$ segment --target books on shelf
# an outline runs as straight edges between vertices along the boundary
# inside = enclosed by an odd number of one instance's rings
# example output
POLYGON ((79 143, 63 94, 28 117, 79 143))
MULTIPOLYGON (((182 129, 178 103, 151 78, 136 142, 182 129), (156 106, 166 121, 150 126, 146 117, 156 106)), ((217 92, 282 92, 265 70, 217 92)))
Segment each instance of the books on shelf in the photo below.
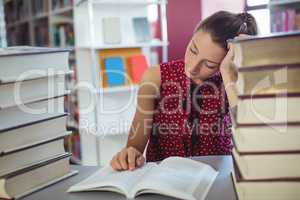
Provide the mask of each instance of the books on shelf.
POLYGON ((135 41, 138 42, 147 42, 151 41, 150 25, 147 17, 135 17, 131 20, 133 21, 133 25, 135 34, 135 41))
POLYGON ((64 145, 68 152, 72 152, 71 163, 76 164, 81 164, 82 154, 81 149, 80 136, 79 131, 77 128, 76 130, 72 130, 72 135, 68 136, 65 140, 65 144, 64 145))
POLYGON ((58 47, 74 47, 75 43, 74 44, 75 40, 74 34, 73 25, 69 23, 57 23, 59 24, 54 24, 52 28, 53 40, 53 46, 58 47))
POLYGON ((75 4, 73 4, 74 2, 74 0, 52 0, 52 9, 55 10, 66 8, 71 7, 75 4))
POLYGON ((107 17, 102 19, 103 29, 103 42, 106 44, 119 44, 122 42, 121 27, 121 21, 119 17, 107 17))
POLYGON ((100 86, 104 88, 109 87, 106 71, 105 64, 105 59, 107 58, 116 57, 121 58, 124 66, 123 74, 122 75, 124 76, 125 80, 124 84, 130 83, 130 73, 128 69, 128 61, 127 63, 128 58, 132 56, 141 55, 142 53, 142 49, 140 48, 117 48, 115 49, 107 49, 99 50, 98 53, 98 58, 100 66, 101 77, 102 83, 99 84, 100 86))
POLYGON ((125 71, 125 67, 123 59, 120 57, 106 57, 104 63, 105 61, 105 71, 107 79, 108 85, 111 86, 116 86, 123 85, 126 83, 126 79, 125 75, 126 75, 125 71))
POLYGON ((36 20, 34 24, 34 36, 35 36, 34 40, 34 44, 37 46, 41 46, 48 47, 50 43, 49 30, 49 25, 48 18, 41 18, 43 19, 36 20))
POLYGON ((0 49, 1 47, 5 47, 7 46, 6 37, 6 26, 4 13, 3 0, 0 0, 0 49))
POLYGON ((298 166, 300 165, 300 145, 299 140, 300 134, 299 99, 300 95, 299 90, 299 72, 300 32, 293 32, 284 34, 272 34, 268 36, 258 36, 245 39, 238 39, 233 41, 233 46, 236 51, 234 61, 238 70, 238 78, 234 98, 237 99, 236 111, 232 111, 234 149, 232 154, 235 168, 232 174, 236 191, 239 199, 273 199, 277 198, 284 199, 297 199, 299 195, 300 175, 298 166))
POLYGON ((17 26, 13 27, 9 27, 7 30, 7 45, 10 46, 30 44, 31 39, 30 38, 30 27, 29 23, 22 23, 17 26))
POLYGON ((300 30, 300 12, 298 12, 295 17, 295 28, 296 30, 300 30))
POLYGON ((141 79, 143 74, 148 67, 149 66, 145 56, 143 55, 134 55, 136 56, 131 56, 127 58, 127 70, 129 74, 131 81, 136 84, 140 82, 141 79))
POLYGON ((49 3, 48 5, 48 1, 34 0, 31 1, 32 7, 32 11, 34 16, 42 15, 44 14, 48 14, 48 9, 49 11, 48 7, 49 3))
POLYGON ((12 22, 12 23, 20 21, 28 20, 29 19, 30 1, 9 1, 5 2, 4 6, 7 22, 12 22))
POLYGON ((133 171, 125 171, 121 172, 115 171, 109 166, 105 167, 81 182, 71 187, 68 191, 70 192, 91 191, 89 190, 98 191, 109 191, 121 193, 130 199, 134 199, 138 195, 149 193, 159 194, 180 199, 193 200, 204 200, 218 173, 216 170, 209 165, 186 158, 178 157, 169 157, 158 164, 150 162, 144 165, 144 166, 133 171))
MULTIPOLYGON (((117 44, 122 44, 123 40, 122 38, 124 35, 122 34, 128 31, 122 30, 123 26, 122 27, 122 22, 120 17, 103 17, 102 20, 103 42, 104 44, 108 44, 112 45, 117 44)), ((146 43, 151 41, 152 39, 150 28, 150 25, 147 17, 133 17, 132 19, 132 23, 130 23, 130 25, 132 24, 133 34, 134 35, 129 37, 133 37, 131 42, 134 43, 134 42, 139 43, 146 43)), ((125 36, 128 37, 128 34, 125 36)), ((132 27, 128 27, 126 28, 130 28, 132 27)))
POLYGON ((65 88, 65 75, 69 73, 68 66, 68 50, 45 48, 21 47, 13 47, 0 50, 0 61, 1 65, 0 80, 0 97, 1 95, 0 107, 0 198, 11 199, 20 198, 49 185, 75 174, 70 168, 69 163, 70 154, 65 152, 64 145, 64 138, 70 134, 66 129, 66 119, 67 115, 64 108, 64 97, 69 93, 65 88))
POLYGON ((300 14, 300 9, 294 8, 288 8, 284 9, 277 9, 272 12, 271 13, 271 32, 286 32, 291 31, 300 30, 299 18, 300 14))

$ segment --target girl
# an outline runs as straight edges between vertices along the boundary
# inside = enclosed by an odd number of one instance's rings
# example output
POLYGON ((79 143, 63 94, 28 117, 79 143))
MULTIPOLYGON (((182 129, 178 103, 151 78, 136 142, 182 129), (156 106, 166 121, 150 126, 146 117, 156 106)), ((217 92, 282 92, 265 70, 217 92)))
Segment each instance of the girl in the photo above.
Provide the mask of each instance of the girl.
POLYGON ((145 161, 143 154, 147 144, 146 157, 146 161, 158 161, 171 156, 184 156, 182 157, 209 155, 227 155, 231 153, 232 146, 231 139, 231 124, 227 100, 222 79, 229 68, 233 58, 233 51, 227 44, 227 40, 234 38, 240 34, 257 35, 257 29, 255 20, 251 15, 246 13, 236 14, 220 11, 207 18, 197 26, 191 39, 187 47, 184 61, 177 60, 162 64, 158 67, 149 68, 144 74, 140 84, 137 110, 130 131, 126 147, 112 158, 111 163, 112 168, 116 170, 132 170, 142 165, 145 161))

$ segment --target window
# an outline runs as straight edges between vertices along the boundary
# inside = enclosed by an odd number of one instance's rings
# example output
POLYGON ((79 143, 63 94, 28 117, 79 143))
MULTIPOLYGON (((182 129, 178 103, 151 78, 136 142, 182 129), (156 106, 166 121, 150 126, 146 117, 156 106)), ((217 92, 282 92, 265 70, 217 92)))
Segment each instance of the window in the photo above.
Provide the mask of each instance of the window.
POLYGON ((256 20, 258 26, 258 30, 259 34, 268 34, 271 32, 270 29, 270 12, 268 6, 269 0, 246 0, 246 11, 254 16, 256 20))

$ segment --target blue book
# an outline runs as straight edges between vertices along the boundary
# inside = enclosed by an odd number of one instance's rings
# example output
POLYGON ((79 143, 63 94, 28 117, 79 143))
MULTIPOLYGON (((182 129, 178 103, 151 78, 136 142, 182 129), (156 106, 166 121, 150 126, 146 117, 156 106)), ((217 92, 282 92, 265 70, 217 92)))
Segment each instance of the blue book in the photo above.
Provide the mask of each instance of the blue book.
POLYGON ((110 58, 105 58, 104 62, 105 64, 105 71, 107 79, 108 84, 109 86, 113 86, 124 85, 125 83, 125 67, 123 61, 124 60, 120 57, 108 57, 110 58))

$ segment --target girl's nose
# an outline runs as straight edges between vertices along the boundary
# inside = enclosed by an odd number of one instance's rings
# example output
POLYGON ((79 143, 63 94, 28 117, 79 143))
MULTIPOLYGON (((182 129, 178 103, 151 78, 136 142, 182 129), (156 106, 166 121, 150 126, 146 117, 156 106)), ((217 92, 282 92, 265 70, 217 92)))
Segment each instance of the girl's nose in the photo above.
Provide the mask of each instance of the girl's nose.
POLYGON ((198 74, 199 70, 199 67, 195 64, 194 64, 190 67, 189 72, 190 74, 194 76, 198 74))

